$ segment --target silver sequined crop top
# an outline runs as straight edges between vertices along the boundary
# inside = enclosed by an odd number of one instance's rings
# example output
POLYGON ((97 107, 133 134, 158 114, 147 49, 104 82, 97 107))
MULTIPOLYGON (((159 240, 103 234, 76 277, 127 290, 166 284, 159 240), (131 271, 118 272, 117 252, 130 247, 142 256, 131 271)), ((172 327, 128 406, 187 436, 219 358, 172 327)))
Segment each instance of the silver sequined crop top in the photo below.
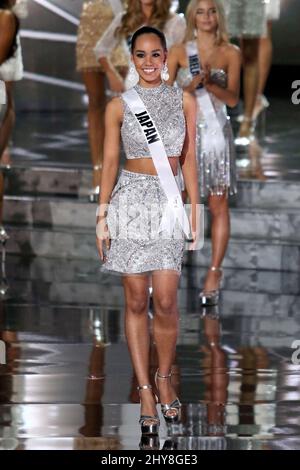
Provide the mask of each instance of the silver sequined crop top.
MULTIPOLYGON (((183 104, 182 90, 178 88, 169 86, 164 83, 154 88, 144 88, 137 84, 134 88, 138 93, 154 121, 161 137, 168 157, 178 157, 181 155, 185 137, 186 128, 183 104)), ((143 133, 136 118, 129 108, 126 102, 122 98, 123 106, 123 122, 121 128, 121 133, 126 159, 145 158, 150 158, 150 152, 143 133)))

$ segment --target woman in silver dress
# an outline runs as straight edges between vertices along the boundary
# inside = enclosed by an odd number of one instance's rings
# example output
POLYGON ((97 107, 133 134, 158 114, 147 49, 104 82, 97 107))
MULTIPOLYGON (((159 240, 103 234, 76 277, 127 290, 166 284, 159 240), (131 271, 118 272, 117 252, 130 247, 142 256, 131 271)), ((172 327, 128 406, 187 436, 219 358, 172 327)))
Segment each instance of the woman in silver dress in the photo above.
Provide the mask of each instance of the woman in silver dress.
POLYGON ((212 305, 218 302, 220 281, 222 276, 221 266, 226 252, 230 233, 230 221, 228 203, 228 194, 236 194, 236 177, 235 156, 231 126, 226 110, 226 105, 233 107, 237 104, 239 96, 239 87, 241 60, 240 50, 229 43, 226 30, 224 8, 219 0, 191 0, 187 9, 187 29, 186 42, 182 45, 173 47, 170 51, 168 61, 170 79, 168 84, 172 84, 177 80, 178 85, 196 96, 198 105, 197 146, 197 155, 199 167, 200 189, 200 197, 208 197, 208 205, 212 218, 212 253, 211 264, 205 280, 203 291, 200 295, 203 304, 212 305))
MULTIPOLYGON (((96 59, 93 50, 98 40, 105 32, 116 16, 123 12, 123 2, 120 0, 85 0, 83 4, 78 31, 76 50, 77 70, 81 73, 86 89, 88 97, 88 125, 89 139, 93 172, 93 176, 92 189, 89 194, 89 200, 93 202, 98 200, 103 154, 104 128, 104 114, 106 102, 105 93, 105 74, 103 69, 96 59)), ((124 75, 127 69, 127 60, 122 47, 117 47, 112 49, 111 60, 119 74, 124 75)))
POLYGON ((132 40, 132 59, 139 76, 139 83, 131 90, 111 100, 106 109, 104 159, 97 222, 97 246, 105 271, 122 274, 125 297, 125 330, 132 361, 140 392, 142 433, 153 434, 158 433, 159 421, 149 375, 149 342, 148 317, 149 283, 152 279, 154 309, 153 334, 158 356, 158 370, 156 374, 156 384, 164 417, 168 422, 179 420, 181 405, 171 384, 171 369, 175 354, 178 324, 177 291, 184 247, 183 229, 177 225, 174 232, 167 229, 175 214, 174 201, 183 211, 183 205, 176 175, 181 165, 192 208, 191 232, 196 233, 194 220, 198 196, 197 172, 195 149, 196 106, 193 97, 179 89, 165 84, 166 43, 164 34, 152 27, 143 27, 134 34, 132 40), (115 184, 119 165, 121 135, 127 160, 116 185, 115 184), (175 199, 169 199, 169 190, 171 183, 177 195, 175 199), (136 112, 134 101, 138 103, 143 111, 136 112))
POLYGON ((98 42, 95 48, 95 54, 104 70, 107 76, 111 90, 118 93, 130 88, 137 83, 138 77, 133 66, 130 67, 130 39, 133 33, 140 27, 144 25, 151 25, 163 31, 166 37, 168 49, 174 44, 182 42, 185 34, 186 24, 184 16, 174 12, 174 3, 170 0, 129 0, 127 9, 125 13, 118 16, 98 42), (130 72, 125 81, 119 74, 110 59, 111 52, 118 44, 123 46, 124 51, 127 51, 127 64, 130 72))

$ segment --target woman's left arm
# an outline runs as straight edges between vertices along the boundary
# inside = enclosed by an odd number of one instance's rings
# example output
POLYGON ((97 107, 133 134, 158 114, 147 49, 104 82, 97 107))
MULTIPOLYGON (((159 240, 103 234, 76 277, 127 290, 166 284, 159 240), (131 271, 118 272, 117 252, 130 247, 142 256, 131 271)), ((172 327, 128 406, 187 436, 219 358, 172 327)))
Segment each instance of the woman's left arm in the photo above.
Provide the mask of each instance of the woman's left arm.
POLYGON ((170 48, 174 45, 183 43, 186 31, 186 22, 185 18, 183 14, 174 14, 167 22, 165 25, 164 31, 167 41, 168 48, 170 48))
POLYGON ((226 89, 219 86, 210 82, 210 70, 208 69, 204 72, 206 76, 203 83, 207 91, 215 95, 219 99, 224 102, 227 106, 232 107, 236 106, 238 102, 239 98, 240 90, 240 81, 241 59, 241 53, 239 48, 233 45, 230 45, 227 52, 228 58, 228 68, 227 72, 228 76, 228 84, 226 89))
POLYGON ((199 204, 198 175, 196 156, 196 121, 197 107, 195 98, 189 92, 183 92, 183 104, 186 123, 186 133, 184 145, 180 161, 185 184, 192 210, 192 232, 196 234, 196 224, 197 204, 199 204))

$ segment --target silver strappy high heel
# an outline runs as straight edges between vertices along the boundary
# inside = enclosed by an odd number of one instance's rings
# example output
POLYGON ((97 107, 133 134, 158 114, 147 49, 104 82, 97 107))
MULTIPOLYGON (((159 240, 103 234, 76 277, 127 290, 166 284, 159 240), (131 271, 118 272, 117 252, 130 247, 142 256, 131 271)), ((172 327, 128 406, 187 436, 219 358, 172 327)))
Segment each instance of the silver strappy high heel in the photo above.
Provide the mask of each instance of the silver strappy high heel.
MULTIPOLYGON (((139 421, 140 427, 141 425, 141 430, 142 434, 149 435, 157 435, 159 430, 160 422, 158 415, 151 416, 145 415, 141 415, 139 421), (154 423, 152 422, 151 424, 147 424, 147 421, 154 421, 154 423)), ((152 386, 149 384, 141 386, 138 386, 137 389, 139 393, 143 390, 148 390, 146 389, 152 390, 152 386)))
MULTIPOLYGON (((165 404, 161 403, 161 410, 165 420, 168 423, 175 423, 179 421, 180 420, 181 412, 181 403, 178 398, 177 396, 174 401, 169 404, 165 404), (169 414, 171 410, 172 414, 169 414)), ((159 374, 159 370, 157 370, 155 376, 155 382, 157 390, 159 390, 158 388, 157 379, 167 379, 171 378, 172 374, 172 372, 171 372, 167 375, 163 375, 159 374)))
POLYGON ((204 306, 208 306, 208 307, 217 305, 219 301, 220 289, 222 285, 223 281, 223 270, 214 266, 213 266, 208 269, 214 272, 218 272, 221 274, 219 282, 219 288, 214 290, 204 290, 200 292, 199 297, 201 301, 201 305, 204 306))

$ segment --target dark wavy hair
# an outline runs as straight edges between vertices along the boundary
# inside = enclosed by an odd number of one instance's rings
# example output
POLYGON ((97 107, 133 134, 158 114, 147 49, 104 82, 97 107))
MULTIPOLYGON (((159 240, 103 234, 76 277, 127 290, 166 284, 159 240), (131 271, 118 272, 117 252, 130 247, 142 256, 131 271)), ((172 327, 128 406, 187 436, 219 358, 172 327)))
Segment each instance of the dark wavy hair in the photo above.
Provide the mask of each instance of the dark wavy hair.
POLYGON ((138 37, 145 34, 155 34, 160 40, 162 46, 164 50, 167 50, 167 46, 166 39, 164 33, 159 30, 156 28, 149 26, 145 26, 140 28, 133 34, 131 41, 131 52, 133 53, 136 41, 137 41, 138 37))
MULTIPOLYGON (((16 40, 19 29, 19 21, 18 17, 14 14, 14 16, 16 24, 16 28, 14 38, 7 55, 6 60, 7 60, 14 56, 18 46, 16 40)), ((11 8, 9 4, 9 0, 0 0, 0 9, 7 9, 11 10, 11 8)))

